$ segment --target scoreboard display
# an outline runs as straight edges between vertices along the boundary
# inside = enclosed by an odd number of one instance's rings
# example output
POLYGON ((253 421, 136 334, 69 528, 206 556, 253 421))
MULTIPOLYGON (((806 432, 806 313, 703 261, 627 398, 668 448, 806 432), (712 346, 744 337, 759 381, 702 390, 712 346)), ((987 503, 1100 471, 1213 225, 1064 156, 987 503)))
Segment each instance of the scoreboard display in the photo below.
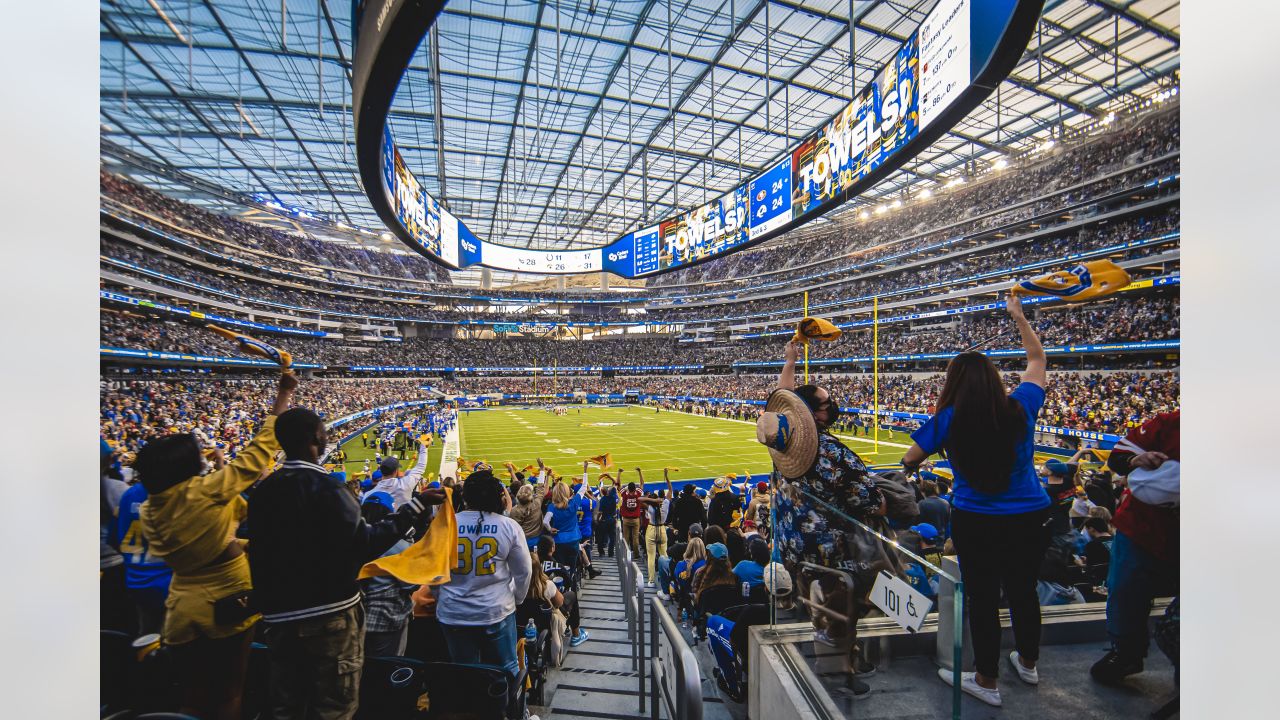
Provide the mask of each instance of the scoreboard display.
POLYGON ((381 162, 382 189, 408 242, 419 252, 454 269, 476 265, 510 271, 543 274, 570 274, 606 271, 629 279, 667 272, 724 255, 778 235, 835 208, 881 180, 976 107, 1006 77, 1025 48, 1043 0, 941 0, 869 83, 838 113, 759 174, 708 203, 627 234, 600 249, 551 251, 516 248, 479 239, 425 191, 401 159, 389 128, 384 133, 381 162))

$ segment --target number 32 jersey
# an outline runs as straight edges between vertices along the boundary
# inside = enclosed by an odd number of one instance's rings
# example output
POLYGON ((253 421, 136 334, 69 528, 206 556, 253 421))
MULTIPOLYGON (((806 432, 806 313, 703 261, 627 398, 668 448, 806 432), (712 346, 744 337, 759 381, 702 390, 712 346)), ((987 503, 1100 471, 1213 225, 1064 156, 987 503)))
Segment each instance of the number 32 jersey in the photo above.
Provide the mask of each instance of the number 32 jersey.
POLYGON ((438 588, 437 619, 447 625, 487 625, 495 623, 510 615, 527 593, 532 571, 530 554, 523 531, 517 522, 504 515, 477 511, 464 511, 457 514, 458 540, 458 564, 452 571, 450 581, 438 588))

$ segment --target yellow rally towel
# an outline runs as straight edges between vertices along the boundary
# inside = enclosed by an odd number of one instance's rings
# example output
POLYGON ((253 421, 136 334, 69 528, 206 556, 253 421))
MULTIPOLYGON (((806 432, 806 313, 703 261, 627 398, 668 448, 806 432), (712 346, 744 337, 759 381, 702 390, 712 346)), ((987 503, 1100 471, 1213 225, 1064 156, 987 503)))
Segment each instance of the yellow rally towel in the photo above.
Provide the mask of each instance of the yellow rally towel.
POLYGON ((458 564, 457 523, 452 502, 452 488, 445 488, 446 501, 437 507, 436 514, 423 537, 401 553, 379 558, 364 565, 360 571, 358 579, 390 575, 408 584, 439 585, 449 582, 452 570, 458 564))
POLYGON ((433 442, 433 437, 429 434, 424 434, 419 437, 418 440, 419 443, 425 446, 430 447, 433 442))
POLYGON ((676 472, 681 471, 679 467, 672 466, 668 466, 663 469, 672 472, 676 472))
POLYGON ((1068 302, 1080 302, 1097 298, 1119 291, 1130 284, 1131 279, 1128 273, 1110 260, 1098 260, 1084 263, 1062 271, 1058 271, 1020 282, 1009 291, 1018 296, 1034 295, 1053 296, 1068 302))
POLYGON ((224 337, 237 343, 241 351, 251 355, 256 355, 277 362, 283 369, 287 370, 291 367, 292 359, 289 353, 250 336, 210 324, 205 324, 206 328, 224 337))
POLYGON ((521 468, 520 472, 528 474, 535 471, 535 474, 538 469, 537 465, 530 464, 521 468))
POLYGON ((607 452, 601 455, 588 458, 588 462, 596 464, 602 469, 614 467, 614 464, 610 453, 607 452))
POLYGON ((807 345, 811 340, 834 341, 842 335, 842 331, 833 324, 825 319, 814 317, 806 317, 799 321, 793 340, 807 345))

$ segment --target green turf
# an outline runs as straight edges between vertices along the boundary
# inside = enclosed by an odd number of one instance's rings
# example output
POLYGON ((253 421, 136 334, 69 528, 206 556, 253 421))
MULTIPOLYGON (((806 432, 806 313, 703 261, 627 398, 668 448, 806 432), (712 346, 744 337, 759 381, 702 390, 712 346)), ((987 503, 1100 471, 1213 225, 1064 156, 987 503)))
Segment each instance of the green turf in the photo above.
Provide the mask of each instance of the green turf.
MULTIPOLYGON (((345 469, 349 474, 363 471, 364 460, 369 459, 371 470, 376 468, 373 462, 376 449, 372 447, 366 448, 362 446, 361 440, 359 436, 341 446, 348 455, 345 469)), ((428 450, 428 457, 427 472, 438 473, 444 445, 437 439, 428 450)), ((416 452, 398 453, 391 453, 401 458, 402 469, 407 470, 417 461, 416 452)), ((370 432, 371 443, 375 433, 370 432)))
MULTIPOLYGON (((768 473, 771 469, 768 452, 756 441, 754 423, 668 412, 655 413, 651 407, 607 408, 570 406, 569 415, 558 417, 539 409, 498 408, 461 414, 461 455, 468 460, 482 459, 497 467, 509 460, 519 468, 541 459, 562 475, 580 474, 583 459, 611 451, 616 465, 630 472, 637 467, 644 469, 646 481, 660 481, 664 465, 682 468, 672 479, 695 479, 713 477, 729 473, 768 473)), ((882 444, 878 455, 869 440, 843 438, 869 464, 898 462, 906 448, 882 444)), ((910 443, 904 434, 898 433, 895 443, 910 443)))

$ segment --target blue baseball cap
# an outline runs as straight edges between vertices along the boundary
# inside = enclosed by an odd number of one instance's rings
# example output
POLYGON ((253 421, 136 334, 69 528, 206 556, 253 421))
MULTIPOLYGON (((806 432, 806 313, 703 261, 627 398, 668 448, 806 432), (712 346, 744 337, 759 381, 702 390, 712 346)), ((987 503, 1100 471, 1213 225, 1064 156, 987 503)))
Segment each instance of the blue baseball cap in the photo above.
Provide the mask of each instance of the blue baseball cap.
POLYGON ((939 533, 935 527, 929 523, 923 523, 909 527, 910 530, 917 533, 923 538, 931 541, 935 540, 939 537, 939 533))
POLYGON ((439 481, 433 481, 426 487, 433 489, 437 489, 443 487, 439 481))
POLYGON ((388 493, 381 491, 370 493, 364 500, 364 504, 375 503, 384 505, 389 510, 394 511, 394 500, 388 493))
POLYGON ((705 547, 709 555, 718 559, 728 559, 728 551, 726 546, 722 543, 713 543, 705 547))
POLYGON ((370 479, 375 481, 380 480, 383 476, 382 470, 376 470, 370 475, 370 479))
POLYGON ((1045 462, 1046 469, 1053 475, 1066 477, 1070 472, 1068 464, 1058 459, 1051 459, 1045 462))

